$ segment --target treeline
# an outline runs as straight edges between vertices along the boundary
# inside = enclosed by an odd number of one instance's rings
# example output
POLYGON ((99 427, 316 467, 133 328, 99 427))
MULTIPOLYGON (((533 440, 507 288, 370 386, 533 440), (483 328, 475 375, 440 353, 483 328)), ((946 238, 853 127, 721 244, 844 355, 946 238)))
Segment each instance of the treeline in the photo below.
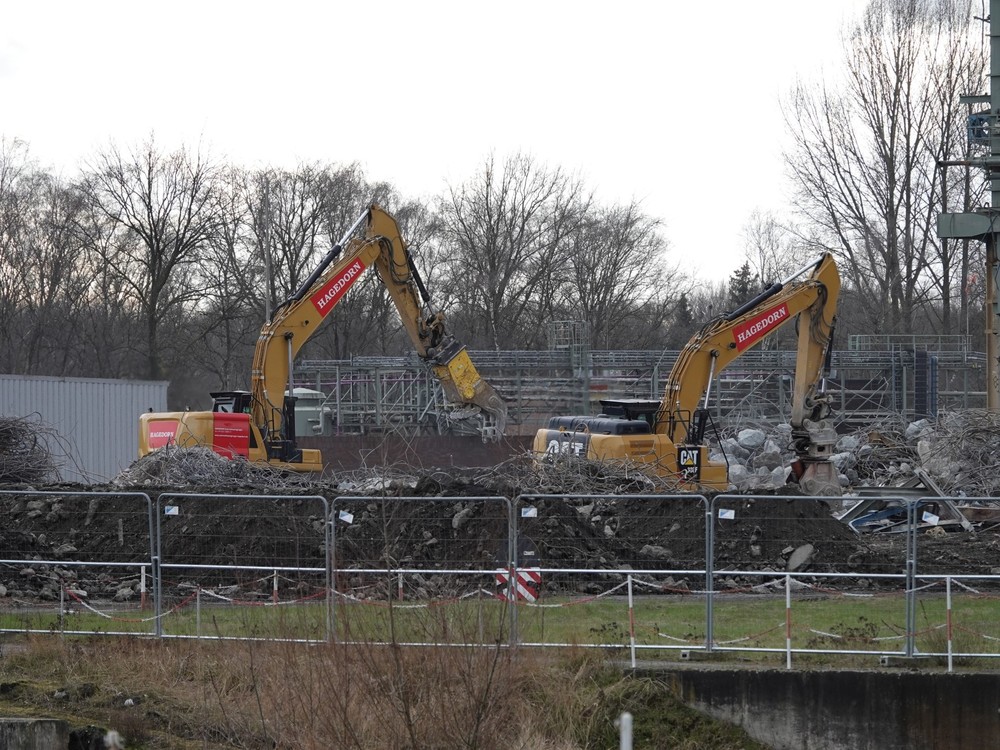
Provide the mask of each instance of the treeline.
MULTIPOLYGON (((738 269, 720 269, 718 281, 696 284, 672 261, 661 221, 636 204, 603 203, 579 177, 522 155, 486 159, 476 172, 432 199, 404 197, 392 184, 370 181, 357 164, 303 164, 293 169, 249 169, 213 160, 201 151, 162 149, 153 138, 132 147, 111 146, 93 156, 75 177, 65 178, 37 165, 24 141, 0 139, 0 373, 170 379, 179 393, 185 382, 200 381, 192 393, 247 385, 253 346, 267 314, 304 280, 322 256, 372 201, 396 216, 439 309, 446 313, 451 330, 472 349, 536 349, 549 347, 554 326, 567 320, 581 323, 592 349, 680 348, 702 322, 733 307, 824 251, 835 253, 844 281, 836 346, 843 347, 849 334, 982 334, 985 280, 982 243, 939 240, 935 231, 939 211, 972 211, 985 200, 984 172, 971 166, 943 169, 944 163, 973 163, 988 147, 968 138, 968 108, 958 97, 985 89, 986 50, 973 7, 965 0, 873 0, 845 36, 843 76, 797 85, 783 101, 791 144, 786 155, 795 215, 755 214, 746 228, 745 261, 738 269)), ((357 355, 406 353, 410 348, 392 306, 373 274, 354 287, 302 355, 309 358, 345 359, 357 355)), ((744 175, 743 197, 752 201, 753 175, 744 175)), ((738 116, 728 119, 738 136, 738 116)))
MULTIPOLYGON (((591 345, 601 348, 658 348, 669 340, 690 336, 688 315, 677 321, 678 300, 689 284, 669 263, 661 224, 634 205, 602 205, 578 178, 517 155, 497 164, 491 157, 473 176, 432 201, 404 199, 391 184, 370 182, 357 165, 307 164, 291 170, 242 168, 216 162, 188 149, 164 151, 152 139, 131 150, 113 146, 95 156, 74 179, 63 179, 33 162, 25 142, 3 141, 0 161, 0 371, 11 373, 206 381, 209 387, 246 387, 256 337, 270 310, 292 293, 372 201, 382 205, 397 218, 438 308, 445 311, 452 329, 470 348, 531 349, 546 347, 553 322, 587 321, 591 345)), ((373 273, 354 287, 303 355, 312 358, 344 359, 356 355, 405 353, 411 348, 387 296, 373 273)))

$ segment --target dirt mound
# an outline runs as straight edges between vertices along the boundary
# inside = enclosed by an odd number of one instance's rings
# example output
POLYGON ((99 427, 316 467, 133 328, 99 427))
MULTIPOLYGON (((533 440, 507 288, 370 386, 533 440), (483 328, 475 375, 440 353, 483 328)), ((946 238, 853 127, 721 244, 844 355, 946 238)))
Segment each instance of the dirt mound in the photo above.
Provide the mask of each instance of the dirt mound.
MULTIPOLYGON (((524 495, 533 480, 529 472, 433 470, 418 474, 370 472, 329 482, 271 488, 247 485, 134 488, 50 485, 43 496, 0 492, 0 510, 7 522, 0 528, 0 556, 40 561, 39 570, 46 573, 49 562, 93 560, 141 564, 150 562, 151 537, 161 536, 161 563, 172 567, 170 579, 184 580, 184 566, 223 565, 325 569, 329 532, 339 568, 380 570, 389 567, 466 570, 488 568, 503 561, 509 544, 509 509, 514 502, 520 548, 534 553, 520 564, 609 570, 646 569, 701 570, 705 565, 706 523, 711 523, 717 571, 742 569, 784 571, 794 556, 796 570, 810 572, 900 573, 905 567, 905 541, 902 535, 858 535, 833 517, 825 502, 786 497, 719 498, 710 507, 698 496, 652 497, 587 496, 575 476, 568 491, 553 496, 552 476, 547 474, 544 494, 524 495), (146 495, 154 511, 151 524, 146 495)), ((920 569, 926 572, 987 572, 1000 566, 1000 536, 992 532, 920 538, 920 569)), ((97 594, 115 595, 123 577, 136 574, 136 568, 104 580, 87 580, 97 594)), ((14 572, 0 586, 31 593, 31 575, 14 572)), ((616 489, 628 483, 604 476, 616 489)))

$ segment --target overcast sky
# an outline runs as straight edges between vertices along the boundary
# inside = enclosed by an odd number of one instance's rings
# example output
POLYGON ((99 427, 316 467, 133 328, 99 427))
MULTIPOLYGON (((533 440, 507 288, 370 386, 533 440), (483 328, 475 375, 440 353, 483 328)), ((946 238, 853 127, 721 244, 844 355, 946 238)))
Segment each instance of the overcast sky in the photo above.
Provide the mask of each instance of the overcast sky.
POLYGON ((604 204, 639 200, 647 214, 663 220, 673 259, 699 278, 723 281, 743 261, 743 227, 753 209, 783 211, 789 203, 781 158, 784 126, 778 102, 798 77, 815 82, 839 68, 843 25, 861 12, 864 0, 721 0, 717 2, 471 2, 188 2, 70 2, 5 2, 0 37, 0 136, 23 138, 42 165, 69 176, 110 141, 129 148, 153 133, 164 148, 200 145, 215 157, 238 164, 293 167, 303 161, 360 162, 370 179, 391 181, 408 197, 429 197, 471 177, 489 154, 528 153, 539 163, 577 173, 604 204))

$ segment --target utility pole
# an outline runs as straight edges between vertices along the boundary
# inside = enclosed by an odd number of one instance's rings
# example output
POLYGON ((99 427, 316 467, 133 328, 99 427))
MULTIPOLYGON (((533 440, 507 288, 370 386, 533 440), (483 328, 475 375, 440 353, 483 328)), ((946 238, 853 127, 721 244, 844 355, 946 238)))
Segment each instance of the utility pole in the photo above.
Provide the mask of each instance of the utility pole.
POLYGON ((982 159, 957 162, 943 162, 940 167, 973 165, 985 168, 990 182, 991 205, 973 213, 940 213, 938 217, 938 236, 943 239, 978 239, 986 243, 986 297, 985 302, 986 314, 985 325, 987 368, 987 409, 992 412, 1000 412, 1000 367, 998 363, 998 333, 1000 329, 1000 306, 998 302, 998 289, 1000 282, 998 263, 998 238, 1000 234, 1000 0, 990 0, 990 93, 986 95, 966 96, 961 98, 961 103, 990 105, 985 118, 985 128, 988 135, 989 155, 982 159))

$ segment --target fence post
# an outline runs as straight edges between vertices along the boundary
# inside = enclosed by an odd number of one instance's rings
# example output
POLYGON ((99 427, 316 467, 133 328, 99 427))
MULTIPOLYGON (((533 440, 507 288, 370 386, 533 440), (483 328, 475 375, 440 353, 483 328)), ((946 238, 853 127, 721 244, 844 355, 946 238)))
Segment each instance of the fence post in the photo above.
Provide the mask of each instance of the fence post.
POLYGON ((482 596, 483 590, 481 587, 477 595, 477 625, 479 640, 479 644, 484 644, 484 627, 482 603, 482 596))
POLYGON ((630 637, 631 663, 632 670, 636 669, 636 648, 635 625, 633 591, 633 578, 631 572, 627 578, 628 606, 630 637))
POLYGON ((706 612, 706 639, 705 646, 707 652, 712 652, 714 639, 714 598, 713 594, 714 578, 714 532, 713 519, 714 499, 710 502, 707 498, 702 497, 705 506, 705 567, 706 571, 705 580, 706 612))
POLYGON ((905 630, 904 653, 905 657, 913 657, 915 653, 916 593, 917 515, 920 500, 907 502, 907 526, 906 535, 907 543, 905 573, 905 630))
POLYGON ((200 640, 201 628, 200 630, 201 616, 201 587, 199 583, 196 589, 196 639, 200 640))
POLYGON ((507 596, 508 600, 510 629, 509 638, 509 646, 514 649, 518 643, 517 620, 517 538, 518 526, 517 515, 518 505, 521 498, 520 496, 509 504, 508 559, 508 575, 507 596))
POLYGON ((327 597, 328 638, 337 643, 338 638, 337 633, 336 604, 337 598, 335 588, 337 584, 337 562, 336 553, 338 512, 336 508, 336 498, 329 506, 328 525, 329 543, 327 549, 328 558, 327 565, 328 570, 327 597))
POLYGON ((323 497, 322 502, 322 508, 324 523, 324 585, 325 589, 324 606, 324 642, 330 642, 331 628, 332 585, 331 568, 332 551, 331 546, 331 530, 332 522, 329 502, 323 497))
POLYGON ((272 603, 277 605, 278 601, 278 573, 276 569, 273 572, 272 597, 272 603))
POLYGON ((162 639, 163 633, 163 627, 161 615, 162 605, 162 581, 160 565, 160 560, 158 556, 153 556, 151 570, 153 578, 154 614, 154 635, 162 639))
POLYGON ((619 750, 633 750, 633 718, 631 713, 627 712, 623 712, 615 723, 619 730, 619 750))
POLYGON ((947 639, 947 669, 948 673, 953 673, 953 634, 952 601, 951 576, 946 576, 946 613, 947 617, 946 621, 947 639))
POLYGON ((144 564, 140 569, 140 611, 145 611, 147 604, 146 575, 146 567, 144 564))
POLYGON ((59 585, 59 626, 61 635, 64 635, 65 623, 65 586, 61 577, 58 577, 59 585))
POLYGON ((785 629, 786 651, 786 669, 792 669, 792 626, 791 603, 791 575, 786 573, 785 578, 785 629))

